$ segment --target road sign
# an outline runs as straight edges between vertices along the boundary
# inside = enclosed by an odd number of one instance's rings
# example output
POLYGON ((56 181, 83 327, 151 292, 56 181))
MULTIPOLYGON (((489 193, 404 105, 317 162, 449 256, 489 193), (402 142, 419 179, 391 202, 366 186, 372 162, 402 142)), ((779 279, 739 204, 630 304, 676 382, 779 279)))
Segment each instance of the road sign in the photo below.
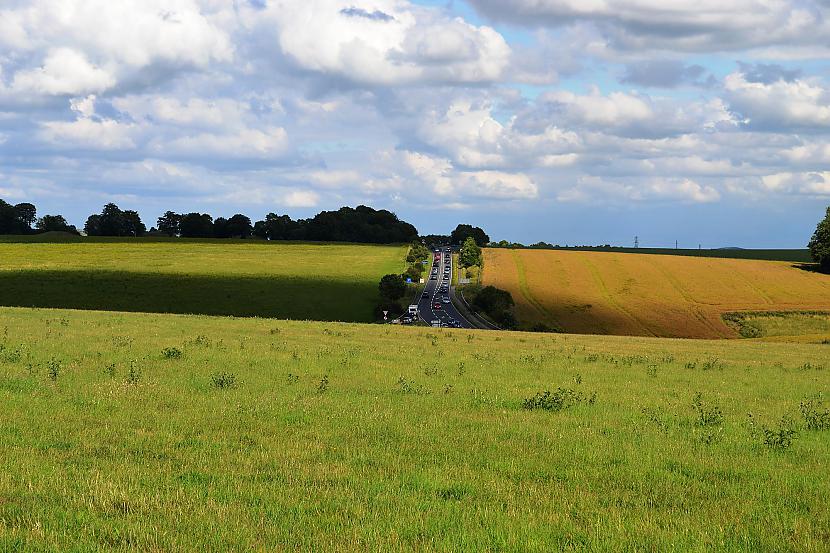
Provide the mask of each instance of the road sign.
POLYGON ((384 320, 388 320, 388 315, 389 311, 385 310, 383 312, 384 316, 384 320))
POLYGON ((413 278, 408 278, 407 277, 406 282, 411 284, 413 282, 412 279, 413 278))

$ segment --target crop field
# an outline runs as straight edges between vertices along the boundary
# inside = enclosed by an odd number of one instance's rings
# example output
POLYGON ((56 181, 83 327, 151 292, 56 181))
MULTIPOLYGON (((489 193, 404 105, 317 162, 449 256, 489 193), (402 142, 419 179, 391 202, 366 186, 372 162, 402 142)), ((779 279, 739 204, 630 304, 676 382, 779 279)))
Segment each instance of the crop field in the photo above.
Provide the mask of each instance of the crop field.
POLYGON ((109 240, 57 243, 0 243, 0 306, 40 307, 272 317, 321 320, 370 321, 378 297, 377 284, 382 275, 404 270, 405 247, 343 244, 318 244, 221 241, 119 240, 109 240))
POLYGON ((825 551, 830 537, 830 482, 829 345, 529 334, 217 317, 13 308, 0 308, 0 551, 177 550, 453 550, 547 551, 564 549, 688 551, 825 551))
POLYGON ((574 333, 696 338, 732 338, 740 335, 723 321, 722 316, 725 312, 830 310, 830 275, 815 273, 788 262, 706 258, 622 253, 485 249, 484 283, 510 291, 517 304, 516 315, 524 324, 542 323, 574 333))

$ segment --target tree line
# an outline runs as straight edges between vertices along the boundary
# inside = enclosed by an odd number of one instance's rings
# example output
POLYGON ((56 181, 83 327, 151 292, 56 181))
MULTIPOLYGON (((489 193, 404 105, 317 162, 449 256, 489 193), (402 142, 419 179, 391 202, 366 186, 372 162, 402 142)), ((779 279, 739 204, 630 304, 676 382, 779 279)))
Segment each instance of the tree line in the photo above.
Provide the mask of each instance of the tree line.
POLYGON ((36 206, 30 203, 21 203, 13 205, 0 198, 0 234, 16 234, 23 235, 38 232, 60 231, 65 232, 77 232, 76 228, 68 223, 62 215, 44 215, 38 219, 36 206))

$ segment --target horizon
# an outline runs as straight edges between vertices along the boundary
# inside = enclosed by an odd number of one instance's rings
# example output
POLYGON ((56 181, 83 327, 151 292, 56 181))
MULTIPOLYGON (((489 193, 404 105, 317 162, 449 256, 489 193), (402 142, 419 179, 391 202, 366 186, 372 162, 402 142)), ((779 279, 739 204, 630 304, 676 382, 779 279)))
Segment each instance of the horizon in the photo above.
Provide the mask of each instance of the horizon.
POLYGON ((11 1, 0 22, 0 198, 12 203, 32 202, 42 214, 61 214, 79 228, 108 201, 139 212, 149 228, 164 211, 209 213, 215 217, 244 213, 256 221, 270 211, 304 219, 320 211, 362 204, 391 211, 426 234, 446 234, 460 222, 480 226, 497 242, 632 245, 636 235, 642 247, 721 248, 804 248, 830 201, 830 50, 823 39, 830 30, 830 7, 826 2, 786 0, 775 4, 675 2, 669 11, 659 2, 622 0, 581 6, 567 0, 311 0, 301 3, 250 0, 232 5, 196 0, 92 3, 74 0, 11 1))

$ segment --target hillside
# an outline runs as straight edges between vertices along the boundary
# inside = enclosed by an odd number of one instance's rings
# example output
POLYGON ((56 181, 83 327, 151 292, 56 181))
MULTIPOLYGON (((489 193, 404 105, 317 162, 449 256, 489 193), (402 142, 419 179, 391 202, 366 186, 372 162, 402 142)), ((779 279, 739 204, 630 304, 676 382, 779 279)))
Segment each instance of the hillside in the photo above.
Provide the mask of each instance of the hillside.
POLYGON ((755 311, 830 310, 830 276, 806 271, 788 262, 783 262, 621 253, 529 250, 486 249, 484 283, 510 291, 517 303, 516 316, 525 324, 540 322, 574 333, 695 338, 728 338, 738 336, 736 330, 723 323, 721 315, 726 312, 755 311))
POLYGON ((643 551, 824 551, 830 531, 829 431, 810 427, 826 408, 828 346, 440 330, 367 325, 104 312, 2 308, 0 312, 0 397, 4 422, 0 427, 0 551, 74 551, 115 550, 162 551, 314 550, 337 551, 555 551, 560 550, 643 551), (522 405, 546 389, 552 395, 535 410, 522 405))
POLYGON ((98 241, 55 243, 0 243, 0 306, 54 307, 124 311, 162 312, 353 321, 371 321, 373 309, 377 301, 377 282, 385 274, 404 270, 405 247, 344 244, 313 244, 254 241, 194 241, 102 239, 98 241))

